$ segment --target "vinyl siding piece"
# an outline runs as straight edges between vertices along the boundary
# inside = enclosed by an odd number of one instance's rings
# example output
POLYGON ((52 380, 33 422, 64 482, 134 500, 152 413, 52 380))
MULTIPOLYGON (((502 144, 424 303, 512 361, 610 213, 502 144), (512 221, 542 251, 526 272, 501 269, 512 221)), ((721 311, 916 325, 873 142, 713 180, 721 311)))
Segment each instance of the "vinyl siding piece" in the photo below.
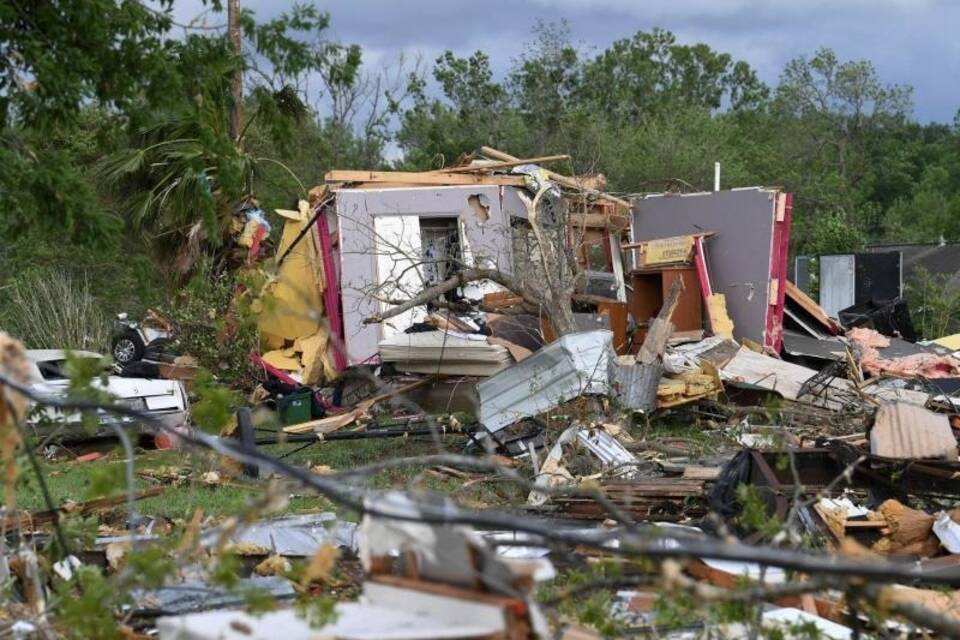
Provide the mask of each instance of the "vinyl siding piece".
POLYGON ((477 386, 480 399, 480 422, 492 433, 526 417, 537 415, 582 394, 606 394, 610 393, 609 372, 613 353, 612 344, 612 332, 608 330, 596 330, 565 335, 522 361, 498 373, 477 386))

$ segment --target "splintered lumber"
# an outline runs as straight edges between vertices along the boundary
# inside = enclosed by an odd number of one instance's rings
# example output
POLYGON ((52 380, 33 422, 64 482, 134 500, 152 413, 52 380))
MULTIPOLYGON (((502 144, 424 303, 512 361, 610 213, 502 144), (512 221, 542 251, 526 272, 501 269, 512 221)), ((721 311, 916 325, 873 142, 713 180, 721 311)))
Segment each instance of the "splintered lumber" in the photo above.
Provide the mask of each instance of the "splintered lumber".
MULTIPOLYGON (((571 189, 577 190, 614 203, 623 207, 630 208, 631 204, 627 201, 597 190, 589 188, 572 178, 544 169, 548 177, 555 182, 561 185, 571 189)), ((491 158, 508 162, 516 162, 520 159, 498 150, 487 146, 480 147, 480 152, 484 155, 491 158)))
POLYGON ((667 297, 658 314, 651 324, 640 350, 637 355, 637 362, 643 364, 651 364, 657 361, 663 355, 667 342, 672 334, 673 326, 670 320, 679 301, 680 295, 684 289, 684 285, 682 276, 673 281, 667 297))
POLYGON ((925 512, 913 509, 904 505, 895 499, 888 499, 877 508, 875 518, 883 520, 887 525, 882 538, 874 543, 873 551, 898 555, 919 555, 929 558, 939 550, 940 542, 933 532, 935 517, 925 512))
POLYGON ((524 187, 526 183, 523 176, 455 174, 424 172, 366 171, 358 170, 333 170, 325 173, 325 182, 330 183, 342 182, 347 183, 389 183, 392 187, 400 184, 409 185, 435 185, 439 186, 464 185, 492 185, 524 187))
MULTIPOLYGON (((684 570, 693 577, 718 587, 734 590, 744 589, 745 575, 734 573, 710 566, 700 559, 692 559, 685 564, 684 570)), ((842 608, 835 602, 817 595, 811 594, 816 611, 816 615, 839 624, 847 624, 848 620, 842 608)), ((803 608, 802 595, 798 596, 782 596, 771 599, 778 605, 784 607, 803 608)))
MULTIPOLYGON (((610 501, 639 521, 663 521, 674 522, 690 517, 699 517, 707 514, 706 481, 702 479, 682 478, 657 478, 603 483, 599 488, 610 501)), ((551 514, 571 519, 602 520, 611 516, 603 505, 590 497, 567 497, 555 496, 550 500, 555 509, 551 514)))
POLYGON ((826 331, 832 335, 837 335, 843 331, 837 322, 830 318, 820 305, 819 305, 803 291, 790 281, 786 279, 785 295, 792 301, 799 306, 808 314, 818 322, 826 331))
POLYGON ((536 164, 538 165, 553 162, 569 160, 571 156, 563 154, 564 155, 555 155, 543 156, 525 159, 518 159, 514 160, 462 166, 448 168, 437 170, 436 173, 442 173, 446 174, 457 173, 468 173, 498 170, 511 168, 527 164, 536 164))
POLYGON ((385 392, 359 402, 353 410, 347 412, 282 428, 284 432, 290 434, 298 434, 314 432, 321 436, 347 426, 359 418, 367 414, 372 407, 382 401, 407 392, 431 382, 435 378, 425 377, 408 384, 385 392))
MULTIPOLYGON (((49 525, 67 513, 83 516, 97 512, 114 508, 118 506, 125 505, 128 497, 125 492, 121 495, 96 499, 53 510, 47 510, 27 513, 23 512, 8 515, 0 520, 4 529, 35 527, 49 525)), ((134 494, 134 499, 138 500, 158 496, 166 489, 159 485, 134 494)))

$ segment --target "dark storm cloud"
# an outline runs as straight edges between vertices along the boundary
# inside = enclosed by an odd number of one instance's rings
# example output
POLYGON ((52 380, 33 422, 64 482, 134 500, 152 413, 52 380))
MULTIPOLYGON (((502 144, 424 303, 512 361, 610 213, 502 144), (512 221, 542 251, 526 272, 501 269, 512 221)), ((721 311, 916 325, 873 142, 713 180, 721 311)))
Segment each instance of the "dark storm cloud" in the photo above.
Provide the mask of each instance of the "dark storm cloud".
MULTIPOLYGON (((698 2, 679 0, 413 0, 336 0, 317 3, 332 16, 332 31, 340 41, 361 44, 369 64, 392 59, 398 52, 419 53, 428 65, 446 48, 463 55, 479 49, 489 54, 496 73, 504 74, 532 37, 531 28, 538 19, 549 21, 567 19, 575 42, 590 50, 601 50, 614 40, 658 26, 674 32, 683 43, 702 42, 752 64, 766 83, 775 84, 785 62, 798 55, 811 54, 820 46, 832 47, 842 59, 870 59, 884 82, 906 84, 914 88, 915 115, 922 120, 951 121, 960 104, 960 41, 954 33, 960 22, 960 3, 947 0, 805 0, 777 1, 717 0, 698 2)), ((263 18, 278 14, 293 1, 241 0, 263 18)), ((200 0, 182 0, 176 12, 181 19, 195 13, 200 0)))

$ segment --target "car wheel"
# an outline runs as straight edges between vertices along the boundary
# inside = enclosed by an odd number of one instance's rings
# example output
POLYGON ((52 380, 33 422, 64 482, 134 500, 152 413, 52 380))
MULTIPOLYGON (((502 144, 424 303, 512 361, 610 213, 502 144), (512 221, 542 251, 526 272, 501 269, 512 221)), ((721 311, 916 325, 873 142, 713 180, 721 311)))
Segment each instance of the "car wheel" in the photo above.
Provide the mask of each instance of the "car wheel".
POLYGON ((145 346, 139 335, 133 331, 125 331, 114 339, 112 351, 113 357, 116 363, 123 365, 142 359, 145 351, 145 346))
MULTIPOLYGON (((241 407, 236 413, 238 429, 242 448, 246 450, 255 451, 257 447, 256 442, 256 436, 254 428, 251 410, 247 407, 241 407)), ((259 465, 255 463, 243 463, 243 474, 252 478, 259 478, 259 465)))

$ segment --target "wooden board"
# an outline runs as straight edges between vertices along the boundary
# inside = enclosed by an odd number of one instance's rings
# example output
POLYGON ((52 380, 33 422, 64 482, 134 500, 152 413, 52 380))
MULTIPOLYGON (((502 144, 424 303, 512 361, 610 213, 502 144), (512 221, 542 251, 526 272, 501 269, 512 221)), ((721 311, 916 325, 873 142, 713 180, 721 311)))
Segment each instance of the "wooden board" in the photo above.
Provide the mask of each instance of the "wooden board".
POLYGON ((627 320, 628 314, 627 303, 616 301, 597 302, 597 308, 598 314, 605 314, 609 317, 610 323, 610 327, 613 332, 613 344, 615 351, 618 355, 625 355, 628 351, 629 346, 626 339, 627 329, 627 320))
POLYGON ((702 298, 699 289, 699 279, 695 268, 691 268, 664 271, 662 277, 662 293, 665 298, 674 281, 682 277, 685 286, 680 295, 676 308, 671 317, 676 331, 690 331, 703 328, 702 298))
POLYGON ((828 316, 826 312, 811 298, 794 284, 788 280, 785 281, 786 288, 785 293, 787 298, 799 306, 820 324, 826 331, 832 335, 838 335, 841 331, 840 326, 828 316))
POLYGON ((589 213, 585 214, 573 213, 569 215, 569 224, 573 227, 586 227, 601 228, 619 230, 626 230, 629 226, 629 217, 624 215, 608 215, 600 213, 589 213))
MULTIPOLYGON (((576 179, 561 175, 547 169, 544 170, 549 178, 563 186, 583 192, 614 203, 620 206, 630 208, 632 203, 603 192, 598 191, 578 182, 576 179)), ((490 147, 484 146, 480 148, 480 152, 484 155, 491 158, 507 162, 516 161, 520 159, 506 153, 490 147)))
POLYGON ((523 176, 508 176, 498 175, 494 176, 463 174, 444 174, 421 172, 365 171, 347 170, 334 170, 325 173, 325 181, 329 183, 341 182, 356 183, 390 183, 392 187, 399 184, 410 185, 436 185, 440 186, 455 185, 494 185, 524 187, 526 183, 523 176))
POLYGON ((644 266, 650 266, 682 262, 686 263, 690 261, 695 239, 693 236, 681 236, 677 237, 648 241, 642 253, 642 262, 644 266))
POLYGON ((526 164, 542 164, 552 162, 570 160, 570 155, 553 155, 508 161, 490 162, 447 168, 435 171, 435 173, 465 173, 482 172, 510 168, 526 164))

